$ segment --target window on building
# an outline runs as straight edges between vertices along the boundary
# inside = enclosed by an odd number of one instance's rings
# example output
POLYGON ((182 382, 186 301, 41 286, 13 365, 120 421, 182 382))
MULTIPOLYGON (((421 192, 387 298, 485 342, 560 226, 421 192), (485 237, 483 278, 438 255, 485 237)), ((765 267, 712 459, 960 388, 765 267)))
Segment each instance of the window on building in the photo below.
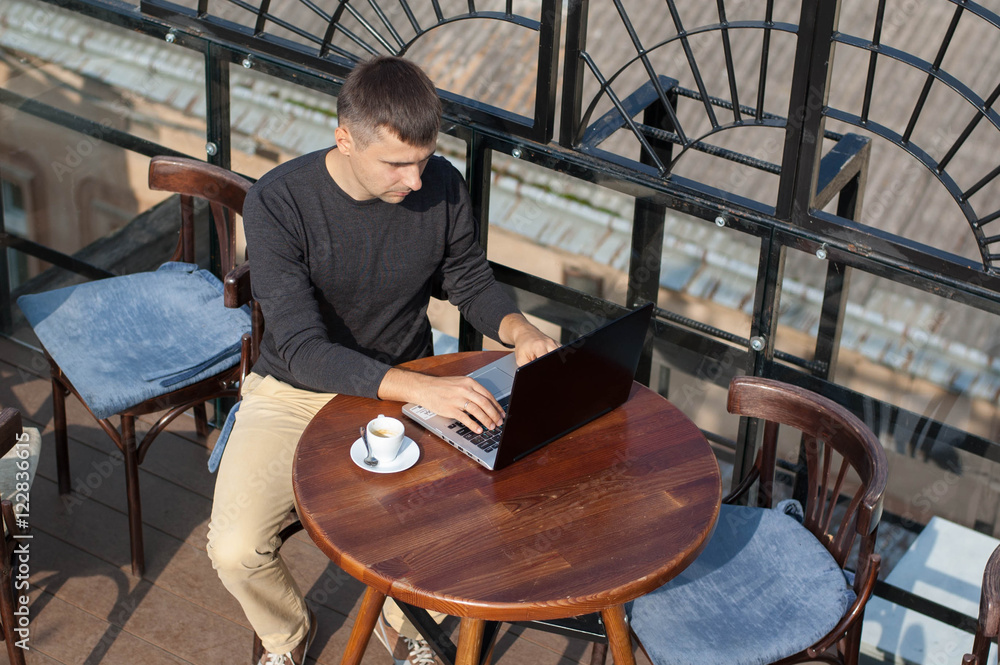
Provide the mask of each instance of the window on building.
MULTIPOLYGON (((3 213, 4 228, 7 233, 23 237, 28 237, 28 216, 25 203, 24 189, 15 183, 5 179, 0 181, 2 185, 3 213)), ((9 247, 7 253, 8 268, 11 290, 16 289, 28 279, 28 258, 25 254, 9 247)))

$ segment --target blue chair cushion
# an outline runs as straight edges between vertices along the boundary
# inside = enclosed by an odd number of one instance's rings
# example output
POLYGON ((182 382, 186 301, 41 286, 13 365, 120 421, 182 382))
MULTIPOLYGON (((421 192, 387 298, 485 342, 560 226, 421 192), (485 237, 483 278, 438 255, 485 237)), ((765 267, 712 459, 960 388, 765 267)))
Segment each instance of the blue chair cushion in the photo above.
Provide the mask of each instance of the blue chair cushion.
POLYGON ((683 572, 664 586, 635 600, 631 615, 632 627, 655 665, 762 665, 792 655, 814 644, 834 628, 856 597, 838 564, 817 539, 797 521, 777 510, 723 505, 715 532, 703 553, 683 572))
POLYGON ((98 419, 108 417, 147 400, 208 378, 235 365, 239 360, 241 336, 250 330, 249 308, 233 309, 224 307, 222 283, 215 276, 193 264, 168 262, 157 270, 95 281, 42 293, 21 296, 17 301, 39 340, 98 419))

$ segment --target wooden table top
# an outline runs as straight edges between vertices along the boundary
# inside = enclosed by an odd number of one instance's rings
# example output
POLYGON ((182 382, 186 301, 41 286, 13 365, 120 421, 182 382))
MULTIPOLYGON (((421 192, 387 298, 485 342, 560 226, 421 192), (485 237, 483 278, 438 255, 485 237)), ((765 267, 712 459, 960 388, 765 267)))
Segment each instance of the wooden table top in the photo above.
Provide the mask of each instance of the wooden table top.
MULTIPOLYGON (((490 472, 401 414, 402 404, 341 395, 331 400, 305 429, 297 448, 293 477, 299 517, 313 540, 339 567, 379 592, 411 604, 457 616, 502 621, 550 619, 581 615, 621 604, 658 587, 680 572, 701 552, 714 528, 721 500, 720 472, 712 451, 696 425, 660 395, 636 383, 626 404, 501 470, 490 472), (353 463, 348 452, 362 425, 381 413, 399 418, 420 448, 419 462, 406 471, 383 475, 364 470, 353 463)), ((500 352, 471 352, 421 359, 405 366, 431 374, 461 376, 500 356, 500 352)))

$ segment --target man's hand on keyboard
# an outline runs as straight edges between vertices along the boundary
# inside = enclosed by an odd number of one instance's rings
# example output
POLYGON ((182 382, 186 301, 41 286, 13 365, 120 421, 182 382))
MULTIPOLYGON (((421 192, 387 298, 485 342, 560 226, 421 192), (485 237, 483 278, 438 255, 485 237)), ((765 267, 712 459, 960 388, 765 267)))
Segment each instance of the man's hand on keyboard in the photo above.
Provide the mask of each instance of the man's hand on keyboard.
POLYGON ((395 368, 388 370, 379 387, 378 395, 379 399, 418 403, 441 416, 457 419, 466 427, 477 434, 483 431, 481 424, 488 430, 496 429, 503 421, 504 411, 490 392, 476 381, 466 376, 448 377, 436 377, 395 368))

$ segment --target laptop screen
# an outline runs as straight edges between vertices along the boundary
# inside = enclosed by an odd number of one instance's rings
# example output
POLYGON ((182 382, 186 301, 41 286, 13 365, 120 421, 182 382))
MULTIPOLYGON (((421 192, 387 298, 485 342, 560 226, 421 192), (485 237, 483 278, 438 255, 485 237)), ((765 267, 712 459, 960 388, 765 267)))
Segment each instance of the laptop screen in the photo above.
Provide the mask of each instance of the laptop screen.
POLYGON ((519 368, 515 376, 502 445, 499 450, 495 466, 500 467, 600 416, 623 403, 628 397, 654 306, 648 304, 585 335, 519 368))

